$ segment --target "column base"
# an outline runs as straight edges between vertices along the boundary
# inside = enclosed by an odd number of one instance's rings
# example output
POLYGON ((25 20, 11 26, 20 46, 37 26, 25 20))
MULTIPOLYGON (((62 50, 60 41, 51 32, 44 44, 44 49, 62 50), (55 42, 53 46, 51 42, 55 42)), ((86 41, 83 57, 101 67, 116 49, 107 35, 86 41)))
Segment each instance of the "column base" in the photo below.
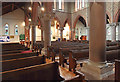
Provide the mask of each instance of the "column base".
POLYGON ((41 53, 43 55, 47 55, 47 49, 46 48, 42 48, 41 53))
POLYGON ((108 63, 100 64, 89 61, 90 62, 87 62, 83 63, 83 66, 81 70, 85 75, 85 78, 88 80, 103 80, 109 76, 113 74, 114 74, 113 69, 113 64, 112 63, 108 63))

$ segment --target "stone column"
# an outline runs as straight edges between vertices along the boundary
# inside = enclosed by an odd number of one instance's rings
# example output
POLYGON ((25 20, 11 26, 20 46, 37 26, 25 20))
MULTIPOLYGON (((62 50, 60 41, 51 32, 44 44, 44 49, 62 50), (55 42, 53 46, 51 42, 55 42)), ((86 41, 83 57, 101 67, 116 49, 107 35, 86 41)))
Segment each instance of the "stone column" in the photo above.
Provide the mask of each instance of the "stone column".
POLYGON ((86 27, 86 29, 87 39, 89 42, 89 34, 90 36, 89 31, 89 27, 86 27))
POLYGON ((119 21, 118 32, 118 40, 120 40, 120 23, 119 21))
POLYGON ((110 24, 111 30, 111 41, 114 42, 116 41, 116 25, 117 24, 114 23, 110 24))
POLYGON ((64 28, 62 27, 60 27, 59 31, 60 29, 60 41, 62 41, 63 37, 63 32, 64 28))
POLYGON ((41 41, 43 41, 43 30, 41 28, 41 41))
POLYGON ((101 80, 106 77, 112 74, 113 73, 112 68, 113 70, 113 66, 110 63, 109 67, 108 64, 106 62, 106 58, 105 54, 106 48, 105 50, 106 46, 106 21, 105 17, 106 19, 105 15, 106 17, 105 11, 106 13, 105 9, 106 11, 106 4, 103 2, 91 2, 90 5, 90 38, 89 42, 90 40, 89 45, 89 60, 88 62, 83 64, 82 71, 83 72, 84 72, 87 79, 90 80, 101 80))
POLYGON ((73 38, 73 33, 74 29, 72 28, 70 28, 71 33, 71 37, 70 39, 72 42, 73 38))
POLYGON ((25 46, 30 47, 30 34, 29 31, 30 33, 29 25, 29 21, 27 16, 25 16, 25 46))
POLYGON ((45 23, 45 31, 44 29, 45 35, 44 48, 47 48, 47 46, 51 46, 51 22, 50 19, 44 21, 45 23))
POLYGON ((51 46, 51 20, 53 16, 51 12, 51 14, 49 13, 44 13, 44 18, 43 16, 44 24, 44 47, 41 52, 42 55, 47 55, 47 46, 51 46))
POLYGON ((52 6, 53 8, 53 3, 51 2, 43 2, 44 11, 43 12, 40 8, 39 11, 40 9, 39 14, 40 19, 43 21, 44 36, 44 47, 41 52, 42 55, 47 55, 47 46, 51 46, 51 20, 54 16, 53 10, 52 6))
POLYGON ((35 44, 36 40, 36 32, 35 28, 36 30, 36 25, 32 24, 31 27, 32 25, 32 38, 31 45, 33 50, 33 45, 35 44))
POLYGON ((71 31, 71 40, 75 40, 75 28, 72 28, 71 31))
POLYGON ((36 30, 36 25, 39 25, 37 24, 38 14, 38 4, 39 6, 38 2, 33 2, 32 9, 31 17, 32 19, 31 23, 32 31, 32 37, 31 46, 33 50, 33 46, 36 41, 36 33, 35 28, 36 30))

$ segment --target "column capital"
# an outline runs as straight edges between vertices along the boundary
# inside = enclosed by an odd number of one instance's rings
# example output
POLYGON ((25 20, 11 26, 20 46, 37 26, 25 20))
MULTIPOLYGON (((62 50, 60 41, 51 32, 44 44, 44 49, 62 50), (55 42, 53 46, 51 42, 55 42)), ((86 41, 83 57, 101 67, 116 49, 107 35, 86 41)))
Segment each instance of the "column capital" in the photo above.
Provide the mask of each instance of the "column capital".
POLYGON ((91 29, 89 27, 85 27, 87 29, 91 29))
POLYGON ((115 23, 108 24, 112 27, 116 27, 117 24, 116 23, 115 23))
POLYGON ((60 27, 59 30, 62 31, 65 29, 62 27, 60 27))
POLYGON ((24 26, 26 30, 27 28, 27 30, 31 27, 27 26, 24 26))
POLYGON ((75 28, 70 28, 71 31, 75 31, 75 28))
POLYGON ((31 21, 30 25, 33 26, 37 26, 39 24, 37 22, 33 22, 31 21))
POLYGON ((117 22, 116 25, 119 26, 120 26, 120 22, 117 22))
POLYGON ((50 20, 54 18, 55 14, 56 13, 50 12, 43 12, 45 13, 40 13, 39 16, 40 19, 46 20, 50 20))
POLYGON ((120 26, 120 22, 118 22, 119 24, 120 26))

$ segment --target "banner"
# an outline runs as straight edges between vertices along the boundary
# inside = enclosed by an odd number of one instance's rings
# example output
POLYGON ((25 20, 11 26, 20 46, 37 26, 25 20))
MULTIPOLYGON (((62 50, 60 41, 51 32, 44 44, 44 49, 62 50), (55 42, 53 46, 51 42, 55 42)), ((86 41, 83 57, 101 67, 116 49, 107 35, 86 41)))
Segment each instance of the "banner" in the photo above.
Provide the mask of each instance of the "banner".
POLYGON ((0 42, 9 42, 10 41, 10 37, 8 36, 0 36, 0 42))

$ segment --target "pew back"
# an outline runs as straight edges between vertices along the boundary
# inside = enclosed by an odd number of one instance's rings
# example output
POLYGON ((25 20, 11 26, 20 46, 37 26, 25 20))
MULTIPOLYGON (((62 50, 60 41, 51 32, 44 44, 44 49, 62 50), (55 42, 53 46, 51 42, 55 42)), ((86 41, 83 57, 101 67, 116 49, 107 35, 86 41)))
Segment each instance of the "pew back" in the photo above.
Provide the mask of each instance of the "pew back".
POLYGON ((14 70, 12 70, 0 73, 2 74, 2 79, 5 80, 63 80, 60 76, 59 74, 58 63, 56 62, 52 63, 50 63, 46 64, 38 65, 27 67, 14 70))
POLYGON ((118 81, 119 80, 120 82, 120 60, 115 60, 115 80, 118 81))
POLYGON ((1 58, 2 56, 2 60, 7 60, 20 58, 33 56, 37 56, 38 54, 36 52, 32 52, 30 53, 17 53, 4 55, 0 55, 1 58))
POLYGON ((6 71, 20 68, 29 66, 41 64, 45 63, 45 56, 33 56, 29 57, 21 58, 18 59, 6 60, 0 62, 1 64, 2 62, 2 71, 6 71))

